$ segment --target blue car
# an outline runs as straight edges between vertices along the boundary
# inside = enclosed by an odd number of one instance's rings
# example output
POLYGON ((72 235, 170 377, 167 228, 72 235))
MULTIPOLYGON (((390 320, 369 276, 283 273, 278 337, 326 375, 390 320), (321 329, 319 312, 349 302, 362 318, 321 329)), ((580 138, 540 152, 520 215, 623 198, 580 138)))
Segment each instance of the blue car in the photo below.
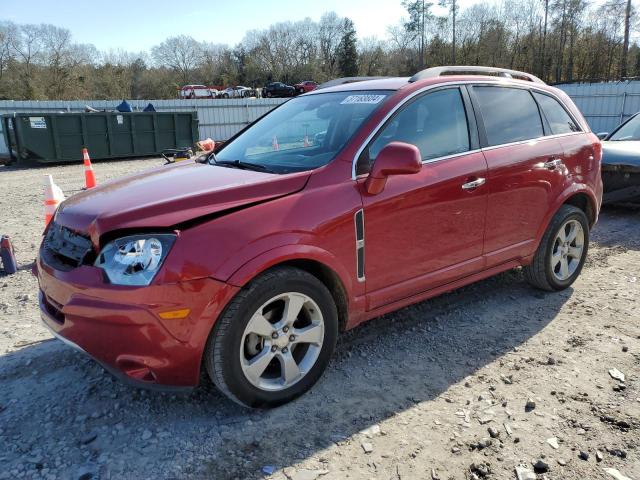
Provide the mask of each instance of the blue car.
POLYGON ((603 203, 624 202, 640 202, 640 111, 619 126, 611 133, 598 135, 602 140, 603 153, 602 164, 602 174, 604 186, 603 203))

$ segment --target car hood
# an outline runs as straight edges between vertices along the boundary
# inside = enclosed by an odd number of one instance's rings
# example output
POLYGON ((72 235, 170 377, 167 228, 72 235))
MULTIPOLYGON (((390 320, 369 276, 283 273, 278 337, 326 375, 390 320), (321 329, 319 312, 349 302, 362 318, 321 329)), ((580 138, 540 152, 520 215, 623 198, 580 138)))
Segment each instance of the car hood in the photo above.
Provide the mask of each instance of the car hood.
POLYGON ((293 193, 303 189, 311 172, 280 175, 188 162, 145 171, 109 182, 75 195, 63 202, 56 215, 56 222, 78 232, 88 233, 95 245, 99 244, 99 237, 108 231, 136 228, 167 228, 202 217, 261 202, 293 193))
POLYGON ((602 163, 606 165, 630 165, 640 167, 640 141, 602 141, 603 153, 602 163))

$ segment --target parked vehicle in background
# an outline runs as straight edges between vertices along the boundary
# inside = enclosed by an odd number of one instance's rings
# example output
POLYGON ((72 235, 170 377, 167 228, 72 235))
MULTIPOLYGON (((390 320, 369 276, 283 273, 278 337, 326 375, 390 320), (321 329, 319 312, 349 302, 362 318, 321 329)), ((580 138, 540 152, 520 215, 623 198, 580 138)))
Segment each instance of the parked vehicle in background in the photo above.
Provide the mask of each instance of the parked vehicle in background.
POLYGON ((602 173, 604 185, 604 195, 603 199, 604 203, 623 202, 640 202, 640 111, 620 125, 611 133, 599 133, 598 135, 602 140, 603 155, 602 164, 602 173))
POLYGON ((301 82, 293 85, 294 88, 298 94, 301 94, 309 92, 315 90, 317 87, 317 83, 312 81, 303 81, 301 82))
POLYGON ((590 230, 597 220, 602 197, 601 144, 568 96, 527 73, 484 67, 443 67, 424 70, 413 76, 351 83, 314 91, 283 103, 217 148, 203 163, 189 162, 125 177, 77 194, 62 203, 45 233, 35 266, 40 288, 40 304, 44 323, 58 336, 89 353, 118 376, 138 384, 192 387, 199 382, 203 368, 222 392, 243 406, 268 407, 288 402, 313 386, 329 363, 339 332, 384 314, 515 267, 524 266, 524 277, 535 287, 549 291, 566 289, 578 278, 587 254, 590 230))
POLYGON ((267 98, 276 97, 290 97, 295 95, 296 91, 294 87, 280 82, 271 82, 264 87, 262 91, 262 96, 267 98))
POLYGON ((179 98, 185 99, 204 98, 216 98, 219 92, 216 88, 203 85, 185 85, 178 91, 179 98))
POLYGON ((246 98, 255 96, 254 90, 248 87, 244 86, 236 86, 234 87, 229 87, 223 90, 218 94, 218 98, 222 98, 226 99, 233 98, 246 98))

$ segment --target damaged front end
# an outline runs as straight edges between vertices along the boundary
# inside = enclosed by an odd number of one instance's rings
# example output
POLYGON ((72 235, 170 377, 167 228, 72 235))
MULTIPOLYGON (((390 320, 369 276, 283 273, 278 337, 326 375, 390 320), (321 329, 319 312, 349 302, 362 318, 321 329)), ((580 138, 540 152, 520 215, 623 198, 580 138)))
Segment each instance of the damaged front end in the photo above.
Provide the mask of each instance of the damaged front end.
POLYGON ((601 168, 604 187, 603 203, 614 203, 623 202, 640 203, 640 165, 624 164, 603 164, 601 168))

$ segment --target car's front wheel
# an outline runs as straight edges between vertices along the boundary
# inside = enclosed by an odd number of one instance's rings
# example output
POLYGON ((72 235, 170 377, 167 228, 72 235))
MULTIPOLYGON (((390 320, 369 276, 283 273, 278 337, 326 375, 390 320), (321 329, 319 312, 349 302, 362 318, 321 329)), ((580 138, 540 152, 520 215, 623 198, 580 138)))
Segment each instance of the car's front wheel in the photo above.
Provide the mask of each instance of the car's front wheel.
POLYGON ((208 339, 204 360, 209 375, 218 388, 236 402, 249 407, 273 407, 287 402, 304 393, 315 384, 325 369, 334 350, 338 331, 337 309, 331 294, 322 282, 307 272, 292 267, 281 267, 266 272, 242 289, 230 303, 216 323, 208 339))
POLYGON ((582 269, 586 258, 589 241, 589 224, 585 213, 579 208, 569 205, 563 205, 553 217, 534 256, 532 263, 524 268, 525 277, 529 283, 541 289, 550 291, 566 289, 576 280, 582 269))

